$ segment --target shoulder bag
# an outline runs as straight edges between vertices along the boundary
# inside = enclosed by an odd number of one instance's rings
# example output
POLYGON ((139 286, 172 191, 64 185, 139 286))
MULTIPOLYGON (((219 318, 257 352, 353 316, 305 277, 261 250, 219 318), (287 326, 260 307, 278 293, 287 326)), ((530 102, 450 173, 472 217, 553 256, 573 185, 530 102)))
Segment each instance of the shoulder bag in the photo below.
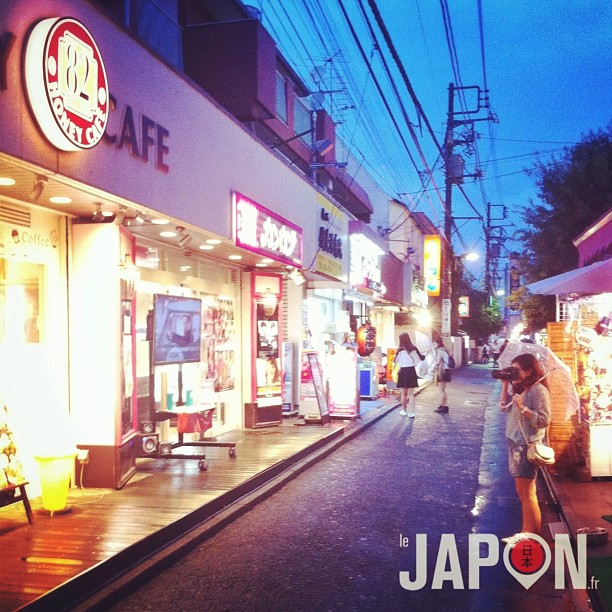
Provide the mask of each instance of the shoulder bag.
POLYGON ((525 434, 522 424, 522 415, 519 414, 518 422, 522 434, 528 446, 527 451, 527 458, 529 462, 538 467, 553 465, 555 462, 555 453, 554 449, 548 446, 541 441, 536 441, 530 442, 525 434))

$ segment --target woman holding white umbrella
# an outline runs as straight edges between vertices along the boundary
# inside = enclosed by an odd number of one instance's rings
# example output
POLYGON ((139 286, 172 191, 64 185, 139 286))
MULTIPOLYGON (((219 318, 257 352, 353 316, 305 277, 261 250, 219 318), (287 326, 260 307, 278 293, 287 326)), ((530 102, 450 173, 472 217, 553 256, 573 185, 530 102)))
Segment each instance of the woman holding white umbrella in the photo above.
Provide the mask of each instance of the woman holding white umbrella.
POLYGON ((513 369, 507 374, 502 371, 502 389, 500 399, 500 408, 507 413, 505 434, 508 441, 510 474, 514 477, 516 490, 521 504, 522 514, 522 531, 501 540, 505 543, 515 543, 525 538, 528 533, 539 535, 541 527, 541 512, 538 504, 536 486, 537 467, 528 461, 527 456, 528 441, 541 441, 551 420, 551 402, 546 379, 541 364, 533 354, 525 353, 516 356, 511 363, 513 369))

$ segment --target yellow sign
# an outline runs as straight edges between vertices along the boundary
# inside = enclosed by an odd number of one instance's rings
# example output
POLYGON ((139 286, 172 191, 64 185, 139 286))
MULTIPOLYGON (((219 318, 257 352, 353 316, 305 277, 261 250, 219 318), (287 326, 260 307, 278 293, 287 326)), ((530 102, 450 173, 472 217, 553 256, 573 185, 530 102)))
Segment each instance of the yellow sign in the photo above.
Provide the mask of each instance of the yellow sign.
POLYGON ((428 296, 440 296, 440 280, 441 258, 441 240, 439 235, 426 235, 424 238, 424 276, 426 291, 428 296))

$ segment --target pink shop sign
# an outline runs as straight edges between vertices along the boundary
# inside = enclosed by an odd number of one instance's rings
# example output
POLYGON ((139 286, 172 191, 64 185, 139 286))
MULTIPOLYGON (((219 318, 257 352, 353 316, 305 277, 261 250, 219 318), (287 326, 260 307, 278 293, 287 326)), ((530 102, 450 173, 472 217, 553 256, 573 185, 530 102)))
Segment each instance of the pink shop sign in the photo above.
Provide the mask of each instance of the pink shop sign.
POLYGON ((302 229, 279 216, 239 193, 233 192, 234 223, 234 241, 237 246, 273 259, 284 264, 300 268, 302 264, 302 252, 303 244, 302 229))

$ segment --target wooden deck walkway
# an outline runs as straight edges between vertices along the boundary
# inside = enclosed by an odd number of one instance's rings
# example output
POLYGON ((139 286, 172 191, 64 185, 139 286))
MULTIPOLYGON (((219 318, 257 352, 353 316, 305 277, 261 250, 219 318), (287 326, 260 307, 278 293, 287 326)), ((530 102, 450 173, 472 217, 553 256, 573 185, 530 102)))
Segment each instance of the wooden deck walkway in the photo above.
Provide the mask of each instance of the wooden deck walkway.
POLYGON ((236 457, 230 459, 227 448, 205 448, 209 465, 208 471, 199 471, 198 460, 139 459, 137 473, 121 490, 103 489, 71 489, 68 502, 71 512, 50 517, 41 512, 41 499, 33 499, 34 523, 28 524, 23 504, 16 504, 0 509, 0 542, 2 563, 0 569, 0 612, 21 609, 61 609, 48 597, 58 592, 57 597, 85 594, 100 583, 101 567, 107 577, 134 565, 148 553, 152 553, 283 471, 290 465, 343 433, 345 423, 333 421, 330 426, 283 426, 269 429, 236 431, 218 439, 236 442, 236 457), (45 594, 43 601, 35 601, 45 594))

